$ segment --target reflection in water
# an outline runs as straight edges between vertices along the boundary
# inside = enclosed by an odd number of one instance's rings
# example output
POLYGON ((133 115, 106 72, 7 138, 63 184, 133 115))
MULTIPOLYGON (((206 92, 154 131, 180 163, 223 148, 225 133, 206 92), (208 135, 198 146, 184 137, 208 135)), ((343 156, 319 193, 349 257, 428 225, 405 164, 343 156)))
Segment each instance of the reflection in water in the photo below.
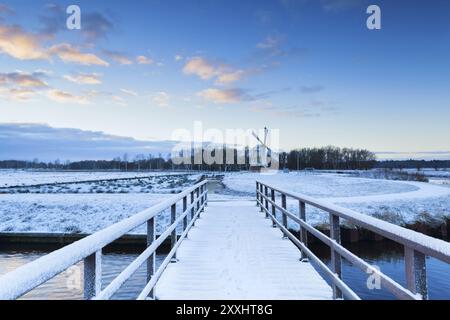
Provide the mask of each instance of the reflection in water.
MULTIPOLYGON (((22 299, 46 300, 59 300, 63 299, 78 300, 83 299, 83 263, 81 262, 76 265, 23 296, 22 299)), ((108 284, 135 259, 139 256, 135 253, 105 253, 102 258, 103 269, 102 282, 104 287, 108 284)), ((35 251, 27 252, 14 250, 8 251, 2 250, 0 253, 0 275, 11 271, 48 253, 49 252, 35 251)), ((146 279, 146 267, 144 263, 136 272, 121 288, 113 297, 113 299, 135 299, 144 287, 146 279)), ((159 266, 164 258, 164 255, 157 255, 156 265, 159 266)))
MULTIPOLYGON (((401 285, 406 286, 404 255, 404 247, 391 241, 386 240, 377 242, 369 241, 363 241, 356 243, 347 243, 343 246, 370 264, 379 268, 382 272, 390 277, 401 285)), ((429 299, 450 299, 450 265, 433 258, 427 257, 426 264, 429 295, 429 299)), ((396 299, 391 293, 384 289, 368 289, 367 282, 369 275, 344 260, 343 261, 343 277, 345 282, 363 299, 396 299)), ((317 245, 311 246, 313 252, 330 266, 330 250, 326 245, 317 245)))
MULTIPOLYGON (((381 241, 373 242, 346 243, 345 247, 371 264, 377 266, 386 274, 402 285, 405 285, 403 247, 390 241, 381 241)), ((82 299, 83 273, 82 262, 25 295, 23 299, 82 299)), ((433 258, 427 258, 427 271, 430 299, 450 299, 450 266, 433 258)), ((352 266, 344 260, 343 269, 343 276, 346 283, 363 299, 394 299, 390 293, 382 289, 369 290, 367 286, 368 274, 352 266)), ((34 260, 54 249, 34 251, 15 248, 7 249, 1 248, 0 253, 0 274, 7 273, 22 265, 34 260)), ((121 252, 106 252, 103 256, 103 287, 110 283, 117 275, 137 257, 139 253, 121 252)), ((145 285, 146 277, 145 263, 137 271, 122 287, 112 299, 135 299, 145 285)), ((313 244, 311 248, 313 252, 329 265, 330 259, 329 248, 323 245, 313 244)), ((162 261, 165 255, 157 255, 157 267, 162 261)))

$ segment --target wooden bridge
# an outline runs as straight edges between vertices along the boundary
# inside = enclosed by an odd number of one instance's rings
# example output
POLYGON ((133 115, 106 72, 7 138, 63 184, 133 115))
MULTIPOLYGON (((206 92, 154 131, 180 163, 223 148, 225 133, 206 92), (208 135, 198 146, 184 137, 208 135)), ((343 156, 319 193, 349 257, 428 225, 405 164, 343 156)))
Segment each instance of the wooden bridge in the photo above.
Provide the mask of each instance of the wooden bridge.
POLYGON ((280 189, 260 182, 256 183, 256 207, 254 201, 221 201, 209 202, 206 180, 146 210, 63 248, 53 252, 0 277, 0 299, 17 299, 82 260, 84 267, 84 298, 101 300, 111 298, 141 265, 145 264, 147 269, 147 279, 144 290, 137 295, 137 299, 350 299, 359 299, 358 295, 346 284, 342 272, 342 259, 346 260, 363 271, 378 278, 382 286, 400 299, 427 299, 426 256, 431 256, 450 264, 450 244, 446 242, 343 208, 299 194, 280 189), (405 249, 405 259, 406 287, 401 285, 346 249, 340 242, 340 225, 342 219, 355 225, 402 244, 405 249), (125 234, 142 225, 147 225, 147 248, 110 283, 102 285, 102 249, 125 234), (327 212, 330 217, 330 235, 325 235, 306 222, 306 206, 311 206, 327 212), (308 248, 308 237, 312 235, 330 247, 331 263, 330 268, 308 248), (156 249, 168 238, 171 242, 171 250, 159 267, 155 268, 156 249), (171 225, 157 237, 155 231, 158 216, 170 209, 171 225), (300 232, 297 237, 287 228, 289 219, 299 226, 300 232), (286 204, 298 203, 298 210, 295 214, 286 204))

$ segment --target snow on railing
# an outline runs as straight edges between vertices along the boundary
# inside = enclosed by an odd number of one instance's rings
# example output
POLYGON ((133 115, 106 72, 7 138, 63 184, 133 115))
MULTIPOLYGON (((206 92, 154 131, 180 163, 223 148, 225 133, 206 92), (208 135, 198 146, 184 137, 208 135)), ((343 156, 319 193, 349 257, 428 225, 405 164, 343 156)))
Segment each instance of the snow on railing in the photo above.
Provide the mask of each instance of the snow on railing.
POLYGON ((271 218, 274 226, 280 227, 286 237, 290 238, 300 249, 302 253, 302 259, 310 259, 317 263, 318 265, 330 279, 333 284, 334 297, 339 299, 344 297, 353 299, 358 298, 354 292, 348 288, 342 279, 342 269, 341 262, 342 258, 348 261, 363 271, 378 277, 384 287, 398 298, 403 299, 427 299, 428 295, 426 271, 426 256, 433 257, 450 264, 450 243, 395 225, 391 223, 338 206, 326 201, 318 200, 308 196, 275 187, 256 181, 256 198, 257 204, 265 213, 267 218, 271 218), (341 218, 350 222, 356 226, 366 229, 404 246, 405 254, 405 268, 407 288, 405 288, 383 273, 352 253, 341 245, 340 222, 341 218), (324 234, 306 222, 306 203, 330 214, 330 237, 324 234), (308 232, 330 247, 331 251, 331 270, 323 262, 308 249, 307 236, 308 232), (292 198, 299 201, 299 215, 297 216, 287 210, 286 197, 292 198), (288 217, 300 225, 300 235, 299 239, 288 230, 287 223, 288 217), (276 203, 276 193, 281 194, 281 206, 276 203), (282 213, 282 222, 277 221, 276 210, 282 213))
POLYGON ((208 198, 206 185, 207 179, 182 192, 152 207, 91 235, 72 244, 55 251, 0 277, 0 300, 12 300, 20 297, 64 271, 73 265, 83 260, 84 264, 84 299, 109 299, 125 283, 143 263, 147 261, 147 285, 144 290, 145 296, 142 292, 138 298, 154 298, 154 292, 153 288, 170 260, 176 261, 176 250, 206 206, 208 198), (102 249, 127 233, 143 224, 147 224, 147 249, 141 254, 105 288, 101 290, 102 263, 101 265, 102 249), (171 241, 171 251, 158 270, 155 270, 155 260, 156 250, 170 235, 171 241), (171 224, 157 239, 155 229, 157 216, 168 208, 171 208, 171 224), (176 232, 177 227, 183 221, 183 232, 178 239, 176 232), (177 217, 177 205, 178 201, 182 201, 182 213, 177 217), (190 202, 188 205, 188 197, 190 197, 190 202))

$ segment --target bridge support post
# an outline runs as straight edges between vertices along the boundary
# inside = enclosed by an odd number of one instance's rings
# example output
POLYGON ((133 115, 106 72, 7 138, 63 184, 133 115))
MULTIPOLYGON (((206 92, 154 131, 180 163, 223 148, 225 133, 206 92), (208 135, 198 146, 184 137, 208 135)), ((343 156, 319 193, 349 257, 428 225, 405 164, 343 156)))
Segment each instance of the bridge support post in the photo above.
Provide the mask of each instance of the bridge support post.
MULTIPOLYGON (((147 247, 151 246, 155 240, 156 236, 155 229, 155 217, 154 217, 147 221, 147 247)), ((151 279, 155 271, 155 253, 152 253, 147 260, 147 284, 151 279)), ((149 296, 150 298, 154 299, 155 295, 154 290, 151 290, 149 296)))
POLYGON ((425 255, 409 247, 405 247, 405 263, 407 286, 408 289, 415 294, 420 294, 424 300, 428 299, 428 293, 426 271, 426 259, 425 255))
MULTIPOLYGON (((335 214, 330 213, 330 237, 336 242, 340 244, 341 243, 340 226, 340 221, 339 216, 333 215, 335 214)), ((339 278, 342 279, 342 260, 340 254, 336 252, 331 245, 331 264, 333 272, 338 275, 339 278)), ((342 291, 335 285, 333 283, 333 299, 342 299, 343 297, 342 291)))
POLYGON ((89 300, 93 298, 100 293, 101 289, 102 279, 102 264, 101 266, 102 251, 100 250, 84 259, 84 299, 89 300))
MULTIPOLYGON (((287 229, 287 217, 285 213, 286 212, 282 212, 282 222, 283 226, 287 229)), ((287 209, 287 205, 286 196, 285 194, 282 194, 282 208, 286 210, 287 209)), ((287 238, 286 234, 283 234, 283 239, 287 239, 288 237, 287 238)))
POLYGON ((266 185, 264 190, 265 200, 265 215, 267 219, 269 216, 268 212, 269 208, 268 196, 269 196, 268 192, 268 188, 266 185))
POLYGON ((271 199, 273 203, 272 204, 272 227, 275 228, 276 226, 275 220, 276 218, 276 208, 274 204, 275 202, 275 191, 273 188, 271 191, 271 199))
MULTIPOLYGON (((177 232, 176 228, 172 231, 171 236, 171 248, 172 250, 175 246, 177 242, 177 232)), ((176 219, 176 203, 171 206, 171 225, 175 223, 176 219)), ((171 260, 172 263, 177 262, 177 258, 176 251, 171 260)))
MULTIPOLYGON (((305 202, 301 201, 299 201, 299 216, 300 220, 306 222, 306 206, 305 202)), ((303 244, 307 247, 308 245, 307 237, 307 233, 306 229, 302 226, 300 226, 300 239, 303 244)), ((308 261, 307 255, 302 251, 301 252, 301 260, 306 262, 307 261, 308 261)))

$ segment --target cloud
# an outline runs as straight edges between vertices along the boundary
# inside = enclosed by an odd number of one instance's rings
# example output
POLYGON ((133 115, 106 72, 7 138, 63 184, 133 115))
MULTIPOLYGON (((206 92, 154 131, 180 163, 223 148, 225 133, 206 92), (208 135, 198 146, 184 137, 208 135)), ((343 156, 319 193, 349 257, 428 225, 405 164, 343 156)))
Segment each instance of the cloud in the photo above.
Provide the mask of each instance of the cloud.
POLYGON ((137 97, 138 95, 138 93, 134 91, 126 89, 120 89, 121 92, 127 94, 127 95, 137 97))
POLYGON ((282 38, 279 36, 268 36, 261 42, 257 44, 257 48, 262 49, 273 49, 279 47, 282 42, 282 38))
POLYGON ((34 97, 35 97, 37 93, 33 90, 25 88, 11 88, 13 89, 9 89, 8 94, 9 94, 8 98, 14 101, 21 102, 25 102, 30 100, 34 97))
POLYGON ((0 2, 0 14, 6 14, 11 15, 15 14, 15 11, 10 7, 4 4, 1 4, 0 2))
POLYGON ((52 100, 58 103, 65 103, 82 104, 86 104, 89 102, 88 101, 87 97, 83 96, 75 95, 68 92, 63 91, 55 89, 54 89, 47 91, 47 97, 52 100))
POLYGON ((338 13, 358 6, 368 1, 364 0, 319 0, 321 1, 313 0, 315 1, 309 0, 280 0, 281 5, 291 14, 295 14, 301 12, 302 12, 302 8, 305 4, 310 3, 318 4, 325 12, 330 13, 338 13))
POLYGON ((136 58, 136 62, 139 64, 150 65, 148 64, 152 64, 155 62, 152 59, 142 55, 141 55, 136 58))
POLYGON ((68 63, 75 63, 90 66, 94 65, 101 66, 109 66, 109 63, 103 60, 94 54, 88 53, 82 53, 79 49, 74 47, 71 44, 65 43, 53 46, 47 51, 52 55, 57 55, 63 62, 68 63))
POLYGON ((254 112, 267 112, 275 116, 287 117, 304 118, 315 118, 320 117, 326 115, 333 115, 339 112, 337 108, 329 104, 329 102, 321 100, 313 100, 306 103, 301 104, 292 106, 283 106, 275 105, 271 102, 266 100, 254 100, 250 106, 250 110, 254 112))
POLYGON ((0 123, 0 159, 7 159, 30 160, 38 157, 41 161, 52 161, 56 159, 68 159, 73 161, 84 160, 110 160, 125 153, 132 157, 138 154, 148 154, 169 153, 177 142, 169 141, 141 141, 131 138, 112 135, 97 131, 86 131, 78 129, 66 128, 54 128, 44 124, 16 123, 0 123))
POLYGON ((217 77, 216 83, 221 84, 226 84, 233 83, 240 80, 245 77, 245 72, 242 70, 236 70, 238 71, 225 72, 221 74, 217 77))
POLYGON ((25 31, 19 26, 14 26, 0 25, 0 52, 18 60, 50 60, 52 56, 57 56, 63 61, 67 63, 76 63, 84 65, 89 65, 109 66, 109 64, 94 54, 88 53, 83 53, 78 49, 67 43, 58 44, 53 46, 48 49, 44 48, 42 44, 45 40, 45 36, 31 33, 25 31))
MULTIPOLYGON (((86 41, 90 42, 102 38, 107 38, 107 35, 114 29, 114 25, 111 19, 99 12, 86 12, 82 11, 82 27, 80 31, 86 41)), ((59 31, 67 31, 66 24, 67 15, 63 6, 55 4, 48 4, 45 9, 46 14, 39 17, 42 27, 41 33, 47 37, 54 38, 59 31)))
POLYGON ((301 86, 300 89, 301 92, 307 94, 312 93, 316 93, 324 90, 324 87, 319 85, 315 85, 311 86, 301 86))
POLYGON ((324 11, 332 13, 337 13, 351 9, 358 6, 362 4, 364 2, 361 0, 321 0, 321 4, 324 11))
POLYGON ((174 59, 175 61, 179 61, 183 60, 183 56, 179 55, 175 55, 174 59))
POLYGON ((188 75, 196 75, 202 79, 203 80, 208 80, 217 75, 217 71, 215 67, 210 63, 206 60, 200 57, 196 57, 191 59, 186 63, 184 67, 183 72, 188 75))
POLYGON ((133 64, 133 61, 130 59, 124 54, 120 52, 116 51, 107 50, 103 50, 103 53, 110 58, 116 62, 122 65, 129 65, 133 64))
POLYGON ((36 73, 14 72, 9 73, 0 73, 0 85, 12 85, 25 88, 44 88, 48 86, 46 82, 38 77, 42 76, 42 73, 36 73))
POLYGON ((65 75, 64 78, 65 79, 71 82, 79 84, 92 85, 97 85, 102 83, 101 76, 100 74, 94 73, 86 74, 88 73, 79 73, 75 75, 65 75))
POLYGON ((264 25, 266 25, 272 22, 273 17, 272 16, 272 12, 267 10, 258 10, 257 12, 256 10, 255 16, 260 23, 264 25))
POLYGON ((49 56, 45 49, 40 45, 41 38, 37 35, 25 31, 18 26, 10 26, 0 25, 0 52, 20 60, 29 60, 48 59, 49 56))
POLYGON ((62 31, 60 30, 65 30, 66 24, 66 19, 67 17, 64 9, 62 6, 55 4, 47 4, 45 7, 45 15, 40 15, 39 20, 41 24, 41 28, 40 33, 48 38, 54 38, 57 32, 62 31))
POLYGON ((83 15, 82 22, 82 32, 88 41, 96 40, 100 38, 106 38, 108 34, 112 31, 114 27, 113 22, 109 18, 98 12, 88 13, 83 15))
POLYGON ((126 100, 119 96, 114 95, 116 96, 112 96, 112 98, 113 102, 114 102, 119 105, 123 106, 127 106, 127 105, 125 101, 126 100))
POLYGON ((209 102, 217 104, 224 104, 237 103, 249 99, 245 93, 242 89, 222 89, 210 88, 197 93, 198 96, 209 102))
POLYGON ((170 99, 170 95, 165 92, 161 91, 162 92, 158 92, 153 96, 152 101, 158 105, 160 107, 168 107, 169 105, 170 99))
POLYGON ((246 74, 246 72, 242 70, 238 70, 234 69, 227 65, 223 64, 219 64, 213 63, 201 57, 195 57, 187 61, 182 71, 187 75, 194 75, 198 76, 201 80, 210 80, 214 78, 216 79, 216 84, 229 84, 237 81, 242 79, 246 74))

